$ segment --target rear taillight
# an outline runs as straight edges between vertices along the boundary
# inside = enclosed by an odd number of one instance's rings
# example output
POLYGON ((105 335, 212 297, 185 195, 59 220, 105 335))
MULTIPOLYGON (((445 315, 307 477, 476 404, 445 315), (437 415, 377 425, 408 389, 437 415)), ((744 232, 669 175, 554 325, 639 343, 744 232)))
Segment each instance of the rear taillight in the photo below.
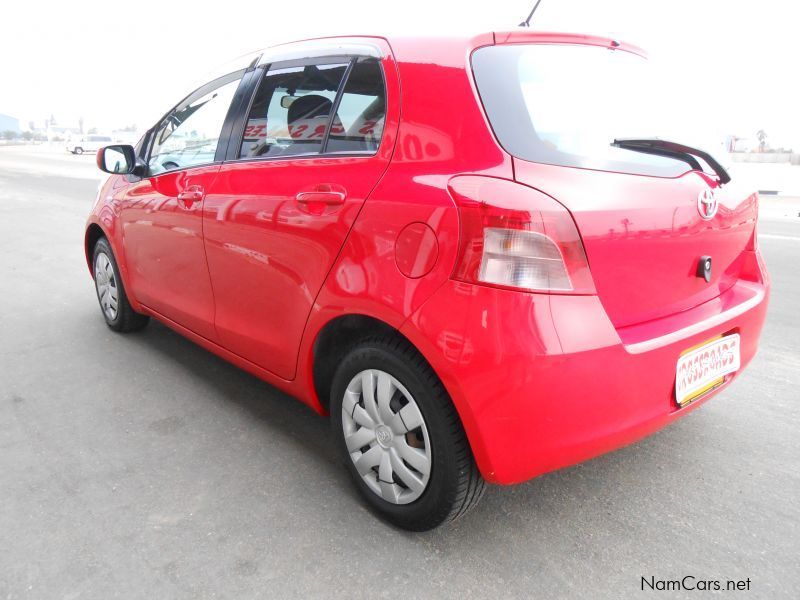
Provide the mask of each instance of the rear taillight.
POLYGON ((495 286, 542 292, 582 294, 594 294, 595 290, 582 242, 570 213, 560 204, 548 196, 529 187, 506 180, 480 176, 458 176, 450 181, 449 190, 458 207, 461 225, 459 251, 454 276, 458 280, 495 286))

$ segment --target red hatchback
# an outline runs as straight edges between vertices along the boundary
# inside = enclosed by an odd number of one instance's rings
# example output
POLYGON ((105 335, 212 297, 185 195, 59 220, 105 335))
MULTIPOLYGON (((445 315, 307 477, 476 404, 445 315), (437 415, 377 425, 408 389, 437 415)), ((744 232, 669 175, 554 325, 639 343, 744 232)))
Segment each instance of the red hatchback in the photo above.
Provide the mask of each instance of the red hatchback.
POLYGON ((641 114, 652 120, 641 80, 647 64, 640 50, 609 39, 520 31, 435 39, 344 37, 285 44, 255 54, 182 99, 134 147, 110 145, 97 155, 100 168, 112 174, 100 191, 86 228, 86 253, 105 320, 116 332, 140 329, 152 317, 331 417, 336 444, 364 499, 381 515, 403 528, 426 530, 461 515, 479 500, 485 483, 513 484, 628 444, 685 414, 730 383, 754 355, 765 315, 769 282, 756 242, 757 194, 737 191, 724 169, 703 150, 642 135, 641 114))

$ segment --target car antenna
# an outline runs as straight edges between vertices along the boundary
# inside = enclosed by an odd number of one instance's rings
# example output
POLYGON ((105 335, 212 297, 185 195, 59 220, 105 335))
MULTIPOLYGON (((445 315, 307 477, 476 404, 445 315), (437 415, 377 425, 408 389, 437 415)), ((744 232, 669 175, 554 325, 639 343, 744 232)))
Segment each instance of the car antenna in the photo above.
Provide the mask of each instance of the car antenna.
POLYGON ((542 0, 537 0, 533 8, 528 16, 524 21, 519 24, 520 27, 530 27, 530 22, 539 5, 541 1, 542 0))

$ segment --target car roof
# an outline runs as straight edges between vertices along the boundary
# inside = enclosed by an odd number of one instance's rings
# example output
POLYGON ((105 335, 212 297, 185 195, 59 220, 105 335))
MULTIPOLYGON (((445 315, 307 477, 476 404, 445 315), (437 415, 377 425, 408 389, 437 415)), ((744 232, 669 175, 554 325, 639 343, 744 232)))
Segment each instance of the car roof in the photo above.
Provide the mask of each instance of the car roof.
POLYGON ((636 46, 602 36, 578 33, 535 31, 525 28, 518 28, 513 30, 473 31, 454 30, 442 33, 427 34, 396 32, 353 33, 311 37, 292 41, 284 41, 233 58, 207 70, 199 76, 192 77, 195 89, 213 80, 231 73, 265 63, 323 56, 369 55, 382 56, 381 43, 388 43, 395 59, 400 62, 419 63, 432 63, 460 67, 465 66, 473 49, 498 44, 532 43, 577 44, 598 46, 628 51, 646 57, 645 52, 636 46))
MULTIPOLYGON (((333 35, 279 43, 239 57, 243 62, 261 57, 261 62, 281 60, 285 57, 298 58, 305 52, 315 54, 328 48, 333 53, 337 48, 347 51, 359 45, 368 45, 370 39, 382 39, 388 42, 398 60, 406 60, 419 54, 418 50, 447 47, 470 50, 486 45, 524 43, 577 44, 605 47, 624 50, 645 56, 645 52, 639 47, 607 37, 580 33, 535 31, 521 28, 513 30, 505 30, 474 32, 450 32, 439 34, 408 34, 404 33, 333 35)), ((435 57, 428 54, 426 63, 435 57)))

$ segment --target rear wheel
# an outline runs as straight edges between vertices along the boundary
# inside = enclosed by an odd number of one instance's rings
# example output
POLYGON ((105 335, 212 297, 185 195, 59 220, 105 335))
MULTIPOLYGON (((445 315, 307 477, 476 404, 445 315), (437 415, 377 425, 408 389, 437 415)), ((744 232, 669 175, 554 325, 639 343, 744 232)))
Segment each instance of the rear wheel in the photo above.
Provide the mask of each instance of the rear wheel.
POLYGON ((395 525, 409 530, 424 531, 461 516, 477 503, 483 493, 485 484, 478 471, 459 418, 445 389, 428 364, 412 346, 403 340, 387 337, 375 337, 363 341, 350 351, 339 366, 333 381, 331 403, 331 421, 337 445, 345 463, 366 502, 381 516, 395 525))
POLYGON ((93 271, 98 300, 106 323, 112 330, 120 332, 129 332, 139 330, 146 326, 150 317, 134 312, 127 298, 113 253, 106 238, 100 238, 94 246, 93 257, 93 271))
POLYGON ((83 153, 83 149, 80 147, 76 147, 74 151, 74 153, 79 155, 83 153))

